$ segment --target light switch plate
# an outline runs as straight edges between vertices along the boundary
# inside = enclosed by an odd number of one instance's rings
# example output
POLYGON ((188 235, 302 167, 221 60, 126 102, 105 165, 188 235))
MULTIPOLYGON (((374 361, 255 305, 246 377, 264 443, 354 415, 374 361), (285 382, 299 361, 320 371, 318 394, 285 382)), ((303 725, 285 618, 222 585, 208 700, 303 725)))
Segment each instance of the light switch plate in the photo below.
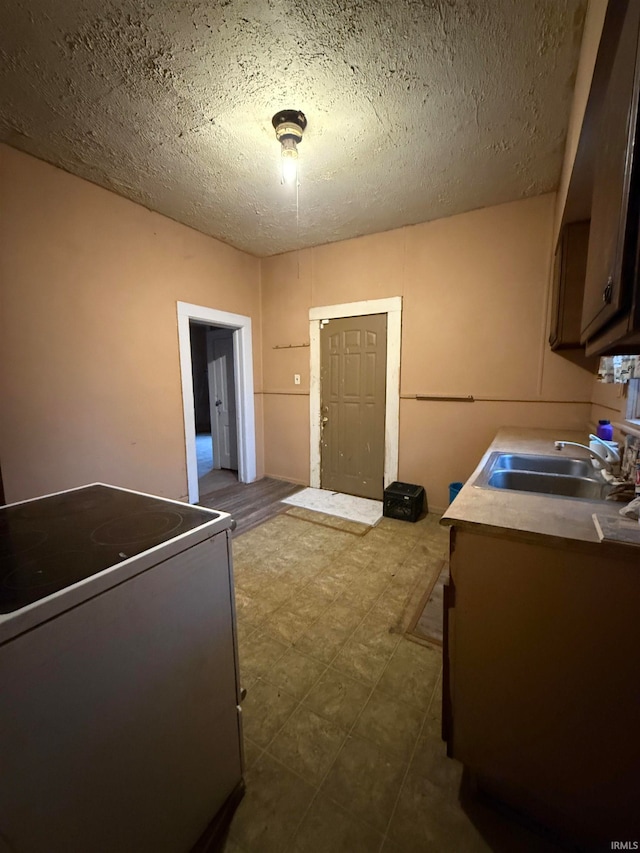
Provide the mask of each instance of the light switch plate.
POLYGON ((294 384, 296 385, 300 385, 301 379, 300 374, 294 374, 294 384))

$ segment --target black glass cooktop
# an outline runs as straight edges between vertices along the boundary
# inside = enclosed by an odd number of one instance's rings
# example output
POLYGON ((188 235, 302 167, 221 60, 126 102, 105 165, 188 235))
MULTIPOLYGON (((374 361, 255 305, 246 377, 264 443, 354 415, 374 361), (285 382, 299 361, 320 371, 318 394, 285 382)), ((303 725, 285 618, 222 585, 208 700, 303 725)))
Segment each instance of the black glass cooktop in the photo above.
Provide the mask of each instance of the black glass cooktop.
POLYGON ((102 485, 94 485, 12 506, 0 507, 0 613, 11 612, 208 522, 216 518, 211 512, 102 485))

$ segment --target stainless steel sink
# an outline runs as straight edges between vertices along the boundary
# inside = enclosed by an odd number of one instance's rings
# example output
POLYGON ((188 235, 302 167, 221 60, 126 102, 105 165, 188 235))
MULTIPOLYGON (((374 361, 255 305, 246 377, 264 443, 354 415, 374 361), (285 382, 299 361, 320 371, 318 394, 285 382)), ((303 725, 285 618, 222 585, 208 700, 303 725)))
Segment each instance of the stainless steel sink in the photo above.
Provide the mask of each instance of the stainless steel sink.
POLYGON ((542 493, 544 494, 595 500, 604 499, 609 489, 608 484, 596 482, 591 478, 513 470, 496 470, 488 477, 488 485, 495 488, 542 493))
POLYGON ((594 475, 595 471, 589 459, 579 459, 566 457, 559 454, 554 456, 507 454, 497 454, 494 467, 508 470, 538 472, 549 474, 559 474, 590 478, 594 475))
POLYGON ((589 459, 584 459, 555 456, 510 454, 496 452, 492 454, 474 484, 479 487, 545 494, 550 496, 590 500, 604 500, 612 488, 593 467, 589 459))

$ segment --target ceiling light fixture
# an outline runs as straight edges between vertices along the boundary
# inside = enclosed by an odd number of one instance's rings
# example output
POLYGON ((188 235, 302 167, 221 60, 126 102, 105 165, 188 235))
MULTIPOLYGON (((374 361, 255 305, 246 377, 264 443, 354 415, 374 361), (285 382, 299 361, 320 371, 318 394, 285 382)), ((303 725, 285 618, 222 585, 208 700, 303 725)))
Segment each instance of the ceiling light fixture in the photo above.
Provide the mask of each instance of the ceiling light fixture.
POLYGON ((297 165, 298 153, 297 146, 301 141, 307 122, 305 115, 297 110, 284 110, 275 114, 271 120, 278 140, 281 144, 282 166, 282 176, 285 183, 295 184, 297 176, 297 165))

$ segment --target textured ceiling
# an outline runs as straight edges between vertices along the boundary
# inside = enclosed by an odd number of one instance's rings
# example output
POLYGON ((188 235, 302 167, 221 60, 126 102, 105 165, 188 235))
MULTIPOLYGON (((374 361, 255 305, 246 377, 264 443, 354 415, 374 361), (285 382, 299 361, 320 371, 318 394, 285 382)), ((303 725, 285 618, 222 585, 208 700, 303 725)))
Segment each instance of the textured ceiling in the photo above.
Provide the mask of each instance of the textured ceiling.
POLYGON ((586 0, 217 0, 2 0, 0 11, 0 140, 260 257, 392 228, 554 190, 558 183, 586 0), (300 147, 298 203, 295 188, 280 183, 279 148, 270 119, 276 111, 288 108, 303 110, 309 123, 300 147))

